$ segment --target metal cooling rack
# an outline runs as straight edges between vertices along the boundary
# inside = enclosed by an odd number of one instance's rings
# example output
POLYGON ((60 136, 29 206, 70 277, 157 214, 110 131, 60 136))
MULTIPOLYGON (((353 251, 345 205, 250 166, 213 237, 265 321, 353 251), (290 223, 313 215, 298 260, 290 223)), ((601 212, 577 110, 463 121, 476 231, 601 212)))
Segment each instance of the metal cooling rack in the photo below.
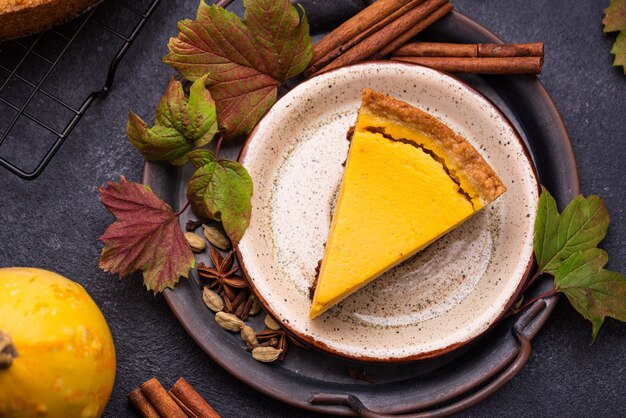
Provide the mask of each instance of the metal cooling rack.
MULTIPOLYGON (((158 5, 161 0, 146 0, 144 8, 136 5, 142 1, 109 0, 92 9, 81 17, 66 24, 29 38, 0 43, 0 165, 23 179, 32 180, 39 176, 94 101, 110 92, 118 65, 158 5), (94 28, 99 32, 98 45, 81 46, 91 54, 103 54, 113 43, 121 45, 107 57, 108 71, 104 85, 98 90, 92 91, 85 96, 86 91, 73 103, 54 90, 54 81, 60 80, 70 84, 81 85, 69 77, 80 77, 81 65, 84 61, 80 55, 71 57, 69 53, 82 36, 94 28), (43 69, 40 75, 28 74, 43 69), (55 50, 55 57, 50 57, 50 50, 55 50), (10 141, 14 147, 8 147, 10 141)), ((65 91, 77 96, 76 89, 65 87, 65 91)))

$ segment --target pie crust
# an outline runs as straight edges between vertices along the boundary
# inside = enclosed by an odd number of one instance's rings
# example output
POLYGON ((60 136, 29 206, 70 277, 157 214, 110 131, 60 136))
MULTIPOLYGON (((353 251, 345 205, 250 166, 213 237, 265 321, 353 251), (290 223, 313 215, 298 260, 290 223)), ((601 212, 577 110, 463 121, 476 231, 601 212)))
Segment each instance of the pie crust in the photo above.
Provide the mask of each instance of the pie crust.
POLYGON ((474 147, 462 137, 456 133, 442 122, 429 114, 401 101, 370 89, 364 89, 362 96, 362 102, 361 111, 378 117, 382 117, 392 120, 413 130, 421 132, 428 136, 446 152, 446 156, 454 163, 455 167, 474 188, 479 195, 484 206, 492 201, 507 190, 501 180, 474 147))
POLYGON ((0 42, 9 39, 17 38, 45 30, 54 25, 68 20, 78 15, 90 7, 100 2, 100 0, 0 0, 0 42))

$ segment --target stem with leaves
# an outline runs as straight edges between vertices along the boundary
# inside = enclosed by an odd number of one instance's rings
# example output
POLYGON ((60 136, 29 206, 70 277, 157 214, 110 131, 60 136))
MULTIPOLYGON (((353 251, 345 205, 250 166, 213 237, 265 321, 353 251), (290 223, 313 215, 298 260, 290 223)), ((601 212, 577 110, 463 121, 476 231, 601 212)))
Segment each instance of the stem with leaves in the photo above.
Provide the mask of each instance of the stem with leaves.
POLYGON ((523 289, 521 293, 524 294, 536 281, 541 275, 541 273, 538 269, 535 274, 530 278, 524 286, 523 289))
POLYGON ((592 195, 586 198, 580 195, 573 199, 561 215, 558 211, 556 202, 546 189, 542 188, 534 231, 534 252, 537 263, 537 270, 524 287, 523 293, 527 291, 540 276, 548 274, 554 277, 554 287, 527 301, 521 307, 512 309, 511 314, 519 313, 539 300, 550 297, 559 292, 564 294, 576 310, 592 323, 592 338, 594 341, 606 315, 626 323, 626 278, 621 274, 604 269, 608 259, 607 253, 596 247, 606 235, 609 222, 609 215, 603 201, 597 196, 592 195))
POLYGON ((552 289, 539 295, 526 302, 521 306, 517 308, 513 308, 511 311, 511 315, 514 315, 519 313, 523 311, 532 305, 539 300, 542 299, 550 297, 556 294, 558 292, 554 289, 552 289))

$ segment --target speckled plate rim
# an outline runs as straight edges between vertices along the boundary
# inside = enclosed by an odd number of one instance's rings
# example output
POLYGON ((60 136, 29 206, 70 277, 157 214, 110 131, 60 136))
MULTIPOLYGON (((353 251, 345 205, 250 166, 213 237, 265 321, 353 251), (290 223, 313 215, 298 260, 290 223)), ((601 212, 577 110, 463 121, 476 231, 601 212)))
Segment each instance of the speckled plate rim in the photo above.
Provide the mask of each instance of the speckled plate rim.
MULTIPOLYGON (((341 406, 311 404, 308 396, 310 387, 299 380, 279 381, 280 377, 270 367, 262 374, 251 373, 242 363, 229 361, 230 347, 225 348, 215 340, 204 338, 206 324, 198 320, 188 305, 184 292, 165 289, 164 299, 183 328, 208 356, 230 374, 261 393, 292 406, 319 413, 355 416, 354 412, 341 406)), ((547 157, 552 164, 549 170, 551 190, 561 205, 580 193, 580 180, 576 161, 570 138, 561 116, 551 96, 539 79, 533 77, 521 81, 518 79, 514 84, 525 84, 525 92, 541 110, 542 119, 536 112, 530 112, 531 121, 539 131, 539 136, 549 136, 553 149, 548 148, 547 157), (549 122, 536 125, 541 119, 549 122), (559 158, 553 159, 557 153, 559 158)), ((499 341, 502 353, 496 361, 490 360, 487 367, 467 370, 468 375, 461 386, 451 388, 428 400, 409 399, 403 398, 394 403, 394 407, 387 410, 387 413, 403 413, 438 404, 462 395, 476 386, 489 380, 512 360, 515 352, 512 346, 511 339, 499 341)), ((465 36, 485 42, 504 43, 501 39, 485 27, 460 13, 453 10, 450 17, 442 20, 442 29, 462 29, 454 41, 462 41, 465 36)), ((175 198, 175 187, 167 180, 172 174, 173 169, 145 162, 142 177, 143 183, 150 185, 157 191, 175 198)), ((546 306, 537 316, 528 328, 527 336, 530 340, 539 332, 555 308, 559 296, 545 300, 546 306)), ((378 387, 370 396, 376 397, 387 396, 388 390, 378 387)), ((474 406, 477 402, 473 401, 466 404, 466 408, 474 406)), ((547 282, 540 290, 546 290, 551 284, 547 282)))
MULTIPOLYGON (((433 358, 449 353, 475 341, 485 334, 499 323, 519 296, 534 264, 534 259, 532 251, 515 289, 500 311, 486 328, 474 335, 442 348, 402 357, 376 357, 361 355, 354 355, 342 352, 327 344, 299 331, 286 321, 280 324, 299 339, 314 348, 342 358, 371 363, 400 363, 433 358)), ((456 76, 424 66, 399 62, 380 60, 382 61, 369 61, 335 69, 322 73, 303 82, 298 87, 310 82, 319 77, 328 77, 351 68, 355 68, 379 64, 390 67, 400 67, 413 68, 417 67, 459 84, 480 100, 481 98, 492 109, 511 130, 513 136, 520 146, 533 175, 532 182, 536 186, 537 198, 540 190, 538 175, 529 150, 516 128, 505 114, 486 96, 456 76)), ((263 296, 257 287, 246 266, 244 255, 239 246, 235 245, 236 255, 241 271, 245 276, 250 287, 268 313, 277 318, 282 317, 263 296)), ((272 114, 268 112, 257 124, 248 136, 239 154, 238 162, 245 165, 248 149, 254 140, 259 128, 272 114)), ((293 90, 280 99, 288 98, 293 90)))

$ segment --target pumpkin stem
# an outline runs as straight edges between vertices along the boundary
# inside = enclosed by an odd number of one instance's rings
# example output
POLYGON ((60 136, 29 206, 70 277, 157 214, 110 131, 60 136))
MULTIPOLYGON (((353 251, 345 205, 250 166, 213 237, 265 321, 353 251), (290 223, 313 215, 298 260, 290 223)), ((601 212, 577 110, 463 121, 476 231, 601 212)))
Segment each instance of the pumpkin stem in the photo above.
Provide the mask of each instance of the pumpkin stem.
POLYGON ((0 330, 0 370, 7 369, 11 366, 13 361, 18 355, 10 335, 0 330))

